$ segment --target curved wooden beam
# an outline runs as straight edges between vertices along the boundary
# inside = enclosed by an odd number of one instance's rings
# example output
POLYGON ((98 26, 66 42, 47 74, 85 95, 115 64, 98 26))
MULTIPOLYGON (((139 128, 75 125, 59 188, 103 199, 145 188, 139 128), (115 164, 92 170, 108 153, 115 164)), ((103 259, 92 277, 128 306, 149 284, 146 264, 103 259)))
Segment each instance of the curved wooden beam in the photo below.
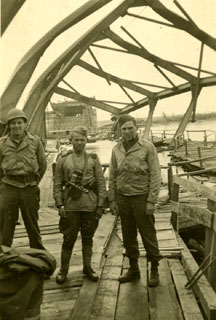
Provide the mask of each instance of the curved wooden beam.
POLYGON ((11 1, 5 0, 1 0, 1 36, 5 32, 8 26, 22 6, 26 0, 9 0, 11 1))
POLYGON ((96 100, 92 98, 87 97, 71 91, 65 89, 60 87, 56 87, 54 91, 57 94, 63 95, 64 96, 84 103, 89 105, 114 114, 118 114, 120 113, 120 109, 96 100))
MULTIPOLYGON (((53 41, 57 36, 83 19, 99 8, 111 1, 109 0, 90 0, 59 23, 42 37, 24 56, 18 64, 5 90, 2 95, 1 100, 1 117, 3 122, 6 118, 6 114, 10 109, 15 107, 32 74, 38 63, 41 57, 47 48, 53 41)), ((11 2, 6 0, 4 1, 11 2)))
POLYGON ((189 73, 175 66, 175 65, 168 61, 158 57, 152 54, 148 51, 142 46, 142 48, 136 46, 124 40, 115 33, 109 29, 105 31, 106 36, 112 41, 118 45, 124 48, 129 51, 129 52, 139 56, 167 70, 184 79, 192 83, 196 83, 196 77, 195 77, 189 73))
MULTIPOLYGON (((182 84, 176 87, 175 90, 171 89, 167 89, 156 93, 155 96, 156 99, 159 100, 174 96, 180 94, 191 91, 191 84, 189 83, 184 83, 186 84, 182 84)), ((131 104, 122 109, 121 110, 121 114, 127 113, 138 110, 139 109, 145 106, 149 105, 148 97, 143 99, 137 102, 135 106, 131 104)), ((208 77, 200 79, 199 88, 207 87, 216 85, 216 76, 210 76, 212 77, 208 77)))
POLYGON ((158 0, 144 0, 145 5, 147 5, 150 7, 158 14, 162 17, 171 22, 172 22, 175 27, 181 30, 185 31, 208 46, 214 50, 216 50, 216 39, 207 33, 202 30, 192 22, 185 19, 180 16, 172 11, 168 9, 158 0))
MULTIPOLYGON (((131 81, 119 78, 106 72, 106 75, 109 80, 120 85, 125 87, 136 92, 144 95, 149 97, 153 97, 154 95, 154 93, 139 86, 133 84, 131 81)), ((77 65, 78 65, 88 71, 95 74, 96 75, 104 78, 104 72, 98 69, 93 66, 82 60, 80 60, 77 65)))
POLYGON ((54 89, 58 84, 71 69, 75 65, 77 64, 80 58, 90 45, 92 43, 96 40, 103 30, 104 30, 114 21, 118 18, 121 13, 126 11, 136 0, 122 0, 120 4, 116 5, 108 14, 99 21, 87 32, 74 43, 55 61, 49 66, 39 78, 33 87, 24 106, 24 110, 29 114, 34 113, 34 117, 31 117, 31 123, 37 118, 37 113, 43 111, 41 105, 44 109, 44 101, 49 101, 48 97, 54 92, 54 89))

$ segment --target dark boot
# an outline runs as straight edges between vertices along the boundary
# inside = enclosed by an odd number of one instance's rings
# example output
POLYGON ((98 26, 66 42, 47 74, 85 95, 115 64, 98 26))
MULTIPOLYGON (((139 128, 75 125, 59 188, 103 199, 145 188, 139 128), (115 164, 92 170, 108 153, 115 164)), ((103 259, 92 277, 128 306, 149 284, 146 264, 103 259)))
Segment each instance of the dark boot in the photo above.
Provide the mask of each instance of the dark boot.
POLYGON ((122 276, 119 277, 119 282, 122 283, 130 282, 134 281, 138 279, 140 279, 140 272, 138 264, 138 260, 136 259, 130 259, 130 267, 126 274, 122 276))
POLYGON ((83 256, 83 272, 90 280, 95 282, 98 281, 99 277, 94 274, 96 272, 92 269, 91 265, 92 249, 92 247, 90 246, 83 246, 82 250, 83 256))
POLYGON ((62 249, 61 256, 61 267, 56 277, 56 283, 61 284, 65 282, 66 280, 69 267, 70 260, 72 252, 72 250, 68 250, 62 249))
POLYGON ((159 285, 159 276, 158 267, 159 263, 157 262, 151 262, 151 269, 150 278, 148 284, 151 287, 155 287, 159 285))
MULTIPOLYGON (((86 266, 83 266, 83 274, 85 274, 86 275, 88 271, 87 270, 86 266)), ((91 266, 90 269, 93 274, 94 273, 96 272, 92 269, 92 268, 91 266)))

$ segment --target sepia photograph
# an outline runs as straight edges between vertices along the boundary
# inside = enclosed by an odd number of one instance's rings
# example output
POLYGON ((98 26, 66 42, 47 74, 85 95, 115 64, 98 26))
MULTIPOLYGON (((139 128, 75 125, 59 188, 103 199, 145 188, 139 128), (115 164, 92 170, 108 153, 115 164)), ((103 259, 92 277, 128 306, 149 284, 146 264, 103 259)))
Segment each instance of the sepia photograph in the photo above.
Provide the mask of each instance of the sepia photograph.
POLYGON ((216 320, 216 17, 216 0, 1 0, 0 83, 0 320, 216 320))

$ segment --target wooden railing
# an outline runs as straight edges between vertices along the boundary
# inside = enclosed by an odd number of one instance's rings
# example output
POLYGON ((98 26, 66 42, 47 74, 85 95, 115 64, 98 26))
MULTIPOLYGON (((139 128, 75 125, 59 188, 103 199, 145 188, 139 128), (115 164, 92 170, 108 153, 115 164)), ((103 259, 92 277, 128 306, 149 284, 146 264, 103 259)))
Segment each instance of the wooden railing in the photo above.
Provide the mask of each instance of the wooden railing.
MULTIPOLYGON (((173 179, 172 202, 172 223, 175 229, 178 230, 178 216, 179 216, 193 220, 197 223, 202 224, 205 228, 206 239, 205 242, 205 258, 210 254, 210 260, 214 259, 216 255, 216 189, 208 187, 204 185, 194 181, 182 178, 178 176, 174 176, 173 179), (189 191, 197 192, 203 197, 207 198, 207 208, 202 208, 198 206, 180 203, 179 200, 179 188, 180 186, 189 191)), ((216 290, 216 260, 214 260, 207 270, 206 275, 214 290, 216 290)))
POLYGON ((182 252, 182 262, 185 268, 186 273, 190 279, 188 283, 190 287, 193 286, 194 293, 200 301, 206 315, 207 319, 216 319, 216 264, 216 189, 208 187, 200 183, 187 179, 182 178, 178 176, 173 176, 173 185, 171 198, 172 200, 171 208, 172 214, 171 221, 174 227, 178 232, 178 220, 179 216, 193 220, 197 223, 203 225, 205 228, 205 258, 201 266, 199 268, 193 259, 189 257, 187 253, 182 252), (188 191, 195 192, 207 199, 207 208, 202 208, 198 206, 182 203, 179 202, 179 188, 182 187, 188 191))

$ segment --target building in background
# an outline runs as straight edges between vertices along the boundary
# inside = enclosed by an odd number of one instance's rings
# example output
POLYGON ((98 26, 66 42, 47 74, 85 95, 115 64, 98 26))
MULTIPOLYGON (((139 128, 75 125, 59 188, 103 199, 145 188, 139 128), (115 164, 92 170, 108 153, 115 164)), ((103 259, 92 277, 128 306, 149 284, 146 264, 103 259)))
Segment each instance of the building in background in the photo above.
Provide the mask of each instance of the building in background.
POLYGON ((97 116, 96 109, 83 103, 75 101, 65 101, 67 102, 55 103, 51 104, 53 111, 46 111, 46 122, 47 138, 56 138, 69 136, 71 131, 74 127, 79 125, 87 127, 90 135, 92 134, 96 134, 97 130, 97 116))

